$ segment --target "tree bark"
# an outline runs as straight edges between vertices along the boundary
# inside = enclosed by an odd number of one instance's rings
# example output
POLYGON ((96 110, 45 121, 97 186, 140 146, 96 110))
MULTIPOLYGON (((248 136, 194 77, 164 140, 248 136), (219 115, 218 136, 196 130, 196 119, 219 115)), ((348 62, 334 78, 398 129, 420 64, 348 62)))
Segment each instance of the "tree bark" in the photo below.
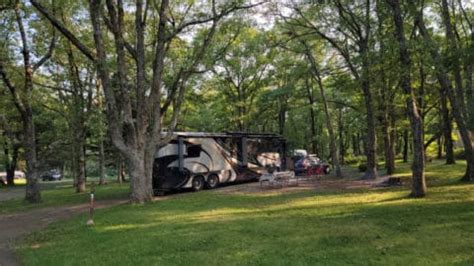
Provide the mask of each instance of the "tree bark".
MULTIPOLYGON (((394 172, 395 166, 395 159, 393 143, 394 143, 393 136, 393 127, 392 123, 394 119, 394 115, 390 113, 393 112, 393 99, 388 99, 389 89, 386 83, 385 71, 383 69, 380 71, 380 75, 382 84, 379 92, 381 99, 379 104, 380 112, 382 113, 381 118, 381 124, 383 140, 384 148, 384 154, 386 174, 391 176, 394 172)), ((385 49, 385 45, 381 44, 381 50, 385 49)))
POLYGON ((442 122, 441 120, 444 139, 446 159, 446 164, 455 164, 454 153, 454 148, 452 136, 452 124, 450 115, 448 107, 446 92, 441 87, 440 92, 441 111, 442 117, 442 122))
POLYGON ((412 187, 411 196, 416 197, 424 197, 426 194, 426 182, 424 173, 425 161, 424 154, 423 123, 422 118, 419 112, 415 95, 411 85, 411 60, 404 33, 404 27, 399 0, 387 0, 392 9, 393 19, 395 26, 395 34, 399 47, 399 58, 401 65, 401 80, 400 82, 406 96, 406 103, 411 125, 413 138, 413 152, 412 175, 412 187))
POLYGON ((103 185, 107 183, 106 181, 105 164, 105 158, 103 140, 101 140, 99 144, 99 173, 100 177, 99 181, 99 185, 103 185))
POLYGON ((81 130, 78 130, 74 132, 74 141, 73 145, 75 146, 76 160, 74 172, 76 192, 81 193, 86 191, 86 182, 85 163, 84 138, 83 134, 82 134, 81 130))
POLYGON ((378 176, 377 169, 377 160, 376 147, 377 141, 376 136, 375 113, 374 115, 372 95, 370 88, 370 72, 369 67, 370 67, 367 43, 361 45, 361 53, 363 58, 362 69, 362 76, 361 81, 364 98, 364 101, 366 109, 367 135, 366 142, 366 154, 367 160, 366 167, 366 171, 363 178, 366 179, 374 179, 378 176))
POLYGON ((404 163, 408 162, 409 144, 409 134, 408 130, 405 129, 403 135, 403 161, 404 163))
POLYGON ((343 165, 345 164, 345 155, 346 151, 344 141, 344 132, 343 115, 342 108, 339 109, 338 122, 339 140, 339 148, 340 160, 340 164, 343 165))
POLYGON ((10 159, 10 152, 9 145, 6 139, 7 137, 4 131, 4 136, 5 140, 4 145, 4 150, 6 175, 6 185, 10 186, 14 186, 15 184, 15 173, 17 165, 19 146, 14 143, 11 144, 12 148, 12 154, 10 159))
POLYGON ((443 155, 443 143, 442 139, 444 138, 441 137, 437 139, 437 148, 438 146, 437 153, 437 159, 442 159, 443 155))
POLYGON ((30 104, 25 104, 27 113, 23 124, 24 138, 24 145, 26 164, 27 174, 27 179, 25 199, 28 202, 33 203, 37 203, 41 201, 41 195, 38 180, 39 175, 38 170, 37 161, 35 129, 32 112, 30 104))

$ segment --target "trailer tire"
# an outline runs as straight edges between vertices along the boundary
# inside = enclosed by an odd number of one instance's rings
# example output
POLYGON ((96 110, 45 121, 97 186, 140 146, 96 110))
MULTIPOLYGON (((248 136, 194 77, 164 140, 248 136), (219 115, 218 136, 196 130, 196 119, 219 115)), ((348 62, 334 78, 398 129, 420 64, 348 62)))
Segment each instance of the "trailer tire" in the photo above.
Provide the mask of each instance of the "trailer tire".
POLYGON ((210 176, 209 174, 206 184, 207 188, 212 189, 216 188, 219 184, 219 178, 217 174, 211 174, 210 176))
POLYGON ((199 175, 200 176, 195 176, 192 180, 192 188, 195 192, 196 191, 202 190, 205 184, 205 181, 203 176, 199 175))

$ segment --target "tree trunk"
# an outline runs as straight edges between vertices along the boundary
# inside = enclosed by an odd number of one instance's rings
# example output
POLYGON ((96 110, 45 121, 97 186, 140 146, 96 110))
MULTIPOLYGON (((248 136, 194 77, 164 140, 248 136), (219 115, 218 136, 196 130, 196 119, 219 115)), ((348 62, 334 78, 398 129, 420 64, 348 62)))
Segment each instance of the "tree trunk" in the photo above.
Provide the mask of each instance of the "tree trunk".
POLYGON ((387 170, 387 172, 389 172, 389 168, 392 175, 395 171, 395 145, 397 136, 396 125, 396 117, 395 113, 394 106, 392 103, 390 106, 389 104, 389 112, 390 122, 389 127, 390 125, 389 136, 390 134, 389 143, 389 155, 388 153, 389 164, 387 170))
POLYGON ((280 104, 280 106, 278 116, 279 120, 278 118, 279 124, 278 122, 279 128, 279 134, 283 136, 285 131, 286 117, 287 109, 287 105, 286 100, 283 96, 279 98, 280 104))
POLYGON ((354 156, 358 156, 359 155, 358 151, 358 147, 357 146, 359 145, 357 137, 354 133, 352 136, 352 152, 354 156))
POLYGON ((99 170, 100 176, 99 185, 103 185, 106 184, 106 180, 105 165, 105 160, 104 149, 103 140, 101 140, 99 144, 99 170))
POLYGON ((377 141, 376 136, 375 113, 374 115, 372 95, 370 88, 370 67, 367 43, 361 45, 362 63, 362 77, 361 84, 364 97, 364 101, 366 109, 367 136, 366 141, 366 155, 367 159, 366 166, 366 171, 363 178, 366 179, 374 179, 378 176, 377 171, 377 158, 376 149, 377 141))
POLYGON ((27 110, 27 114, 26 119, 23 124, 24 138, 24 145, 27 173, 26 172, 27 180, 25 198, 26 201, 32 203, 37 203, 41 201, 40 186, 39 188, 38 178, 39 174, 37 168, 37 162, 35 128, 33 120, 33 117, 30 106, 27 110))
POLYGON ((410 56, 406 42, 400 4, 398 0, 387 0, 392 7, 396 36, 399 46, 399 58, 401 65, 400 73, 401 77, 401 85, 406 95, 406 103, 411 125, 413 138, 413 150, 412 177, 412 187, 411 196, 416 197, 424 197, 426 193, 426 184, 424 172, 425 162, 424 154, 423 123, 422 118, 419 112, 417 105, 416 97, 411 86, 411 61, 410 56))
MULTIPOLYGON (((393 131, 392 120, 394 120, 394 115, 390 113, 393 112, 392 101, 394 99, 387 99, 389 91, 388 87, 386 84, 385 71, 382 69, 380 74, 381 78, 382 85, 379 93, 381 98, 379 106, 380 112, 382 113, 381 118, 381 126, 383 139, 384 149, 384 154, 386 174, 390 175, 394 173, 394 163, 395 158, 393 148, 393 131)), ((381 48, 384 49, 384 45, 381 45, 381 48)))
POLYGON ((389 131, 389 126, 384 123, 385 124, 382 128, 383 134, 384 149, 385 161, 386 174, 391 176, 394 172, 394 160, 393 147, 392 145, 393 141, 391 138, 390 129, 389 131))
POLYGON ((344 138, 344 134, 343 115, 342 108, 340 108, 339 111, 338 122, 339 138, 340 164, 343 165, 345 164, 345 156, 346 150, 345 152, 344 138))
POLYGON ((130 177, 131 187, 131 196, 132 202, 142 203, 149 201, 153 198, 152 181, 153 166, 155 151, 155 149, 148 146, 147 148, 143 148, 142 152, 138 152, 136 157, 132 159, 128 158, 128 163, 127 164, 130 177))
POLYGON ((305 83, 307 91, 307 95, 309 103, 310 122, 311 126, 311 143, 312 153, 314 154, 318 154, 317 134, 316 129, 316 123, 315 118, 316 120, 314 109, 314 102, 315 104, 312 88, 309 83, 308 78, 305 78, 305 83))
MULTIPOLYGON (((17 166, 17 160, 18 156, 19 146, 15 144, 12 144, 13 153, 10 159, 10 151, 7 142, 5 138, 4 149, 5 162, 6 176, 6 185, 10 186, 14 186, 15 185, 14 181, 16 168, 17 166)), ((5 134, 4 137, 6 138, 5 134)))
MULTIPOLYGON (((74 144, 73 142, 75 155, 74 172, 74 179, 75 189, 77 193, 81 193, 86 191, 86 187, 85 166, 85 160, 84 141, 84 137, 81 128, 76 128, 73 133, 74 139, 74 144)), ((81 125, 76 125, 79 127, 81 125)))
POLYGON ((408 130, 405 129, 403 135, 403 162, 408 162, 408 158, 409 140, 409 134, 408 130))
POLYGON ((447 103, 447 101, 446 92, 442 89, 440 89, 440 93, 441 97, 440 96, 441 105, 442 121, 441 121, 443 125, 442 127, 443 133, 444 138, 446 158, 446 164, 453 164, 455 163, 454 154, 452 134, 452 124, 447 103))
POLYGON ((444 138, 441 137, 437 139, 437 144, 438 148, 437 153, 437 159, 442 159, 443 153, 443 143, 442 139, 444 138))

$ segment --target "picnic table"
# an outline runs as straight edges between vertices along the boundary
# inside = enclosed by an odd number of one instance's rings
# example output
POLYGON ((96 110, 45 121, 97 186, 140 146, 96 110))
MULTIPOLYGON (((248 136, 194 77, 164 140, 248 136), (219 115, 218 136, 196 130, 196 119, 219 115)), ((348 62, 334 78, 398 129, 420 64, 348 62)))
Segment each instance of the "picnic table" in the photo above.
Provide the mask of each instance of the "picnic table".
POLYGON ((295 173, 292 171, 280 171, 282 172, 278 172, 268 173, 264 174, 259 178, 260 186, 263 187, 263 184, 267 184, 268 186, 272 186, 272 187, 276 185, 283 187, 284 186, 294 185, 298 185, 298 178, 295 177, 295 173))

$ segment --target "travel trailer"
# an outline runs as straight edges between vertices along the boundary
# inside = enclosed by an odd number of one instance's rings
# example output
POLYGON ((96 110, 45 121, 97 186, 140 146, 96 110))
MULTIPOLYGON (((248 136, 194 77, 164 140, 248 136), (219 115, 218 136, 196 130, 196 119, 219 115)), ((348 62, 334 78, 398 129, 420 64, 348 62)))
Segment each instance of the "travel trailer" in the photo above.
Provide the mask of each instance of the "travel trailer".
POLYGON ((228 132, 224 133, 182 132, 174 132, 171 142, 156 152, 153 171, 153 187, 156 194, 162 194, 168 191, 190 188, 196 191, 205 188, 214 188, 221 184, 256 179, 262 174, 274 170, 283 170, 285 165, 286 140, 277 134, 228 132))

